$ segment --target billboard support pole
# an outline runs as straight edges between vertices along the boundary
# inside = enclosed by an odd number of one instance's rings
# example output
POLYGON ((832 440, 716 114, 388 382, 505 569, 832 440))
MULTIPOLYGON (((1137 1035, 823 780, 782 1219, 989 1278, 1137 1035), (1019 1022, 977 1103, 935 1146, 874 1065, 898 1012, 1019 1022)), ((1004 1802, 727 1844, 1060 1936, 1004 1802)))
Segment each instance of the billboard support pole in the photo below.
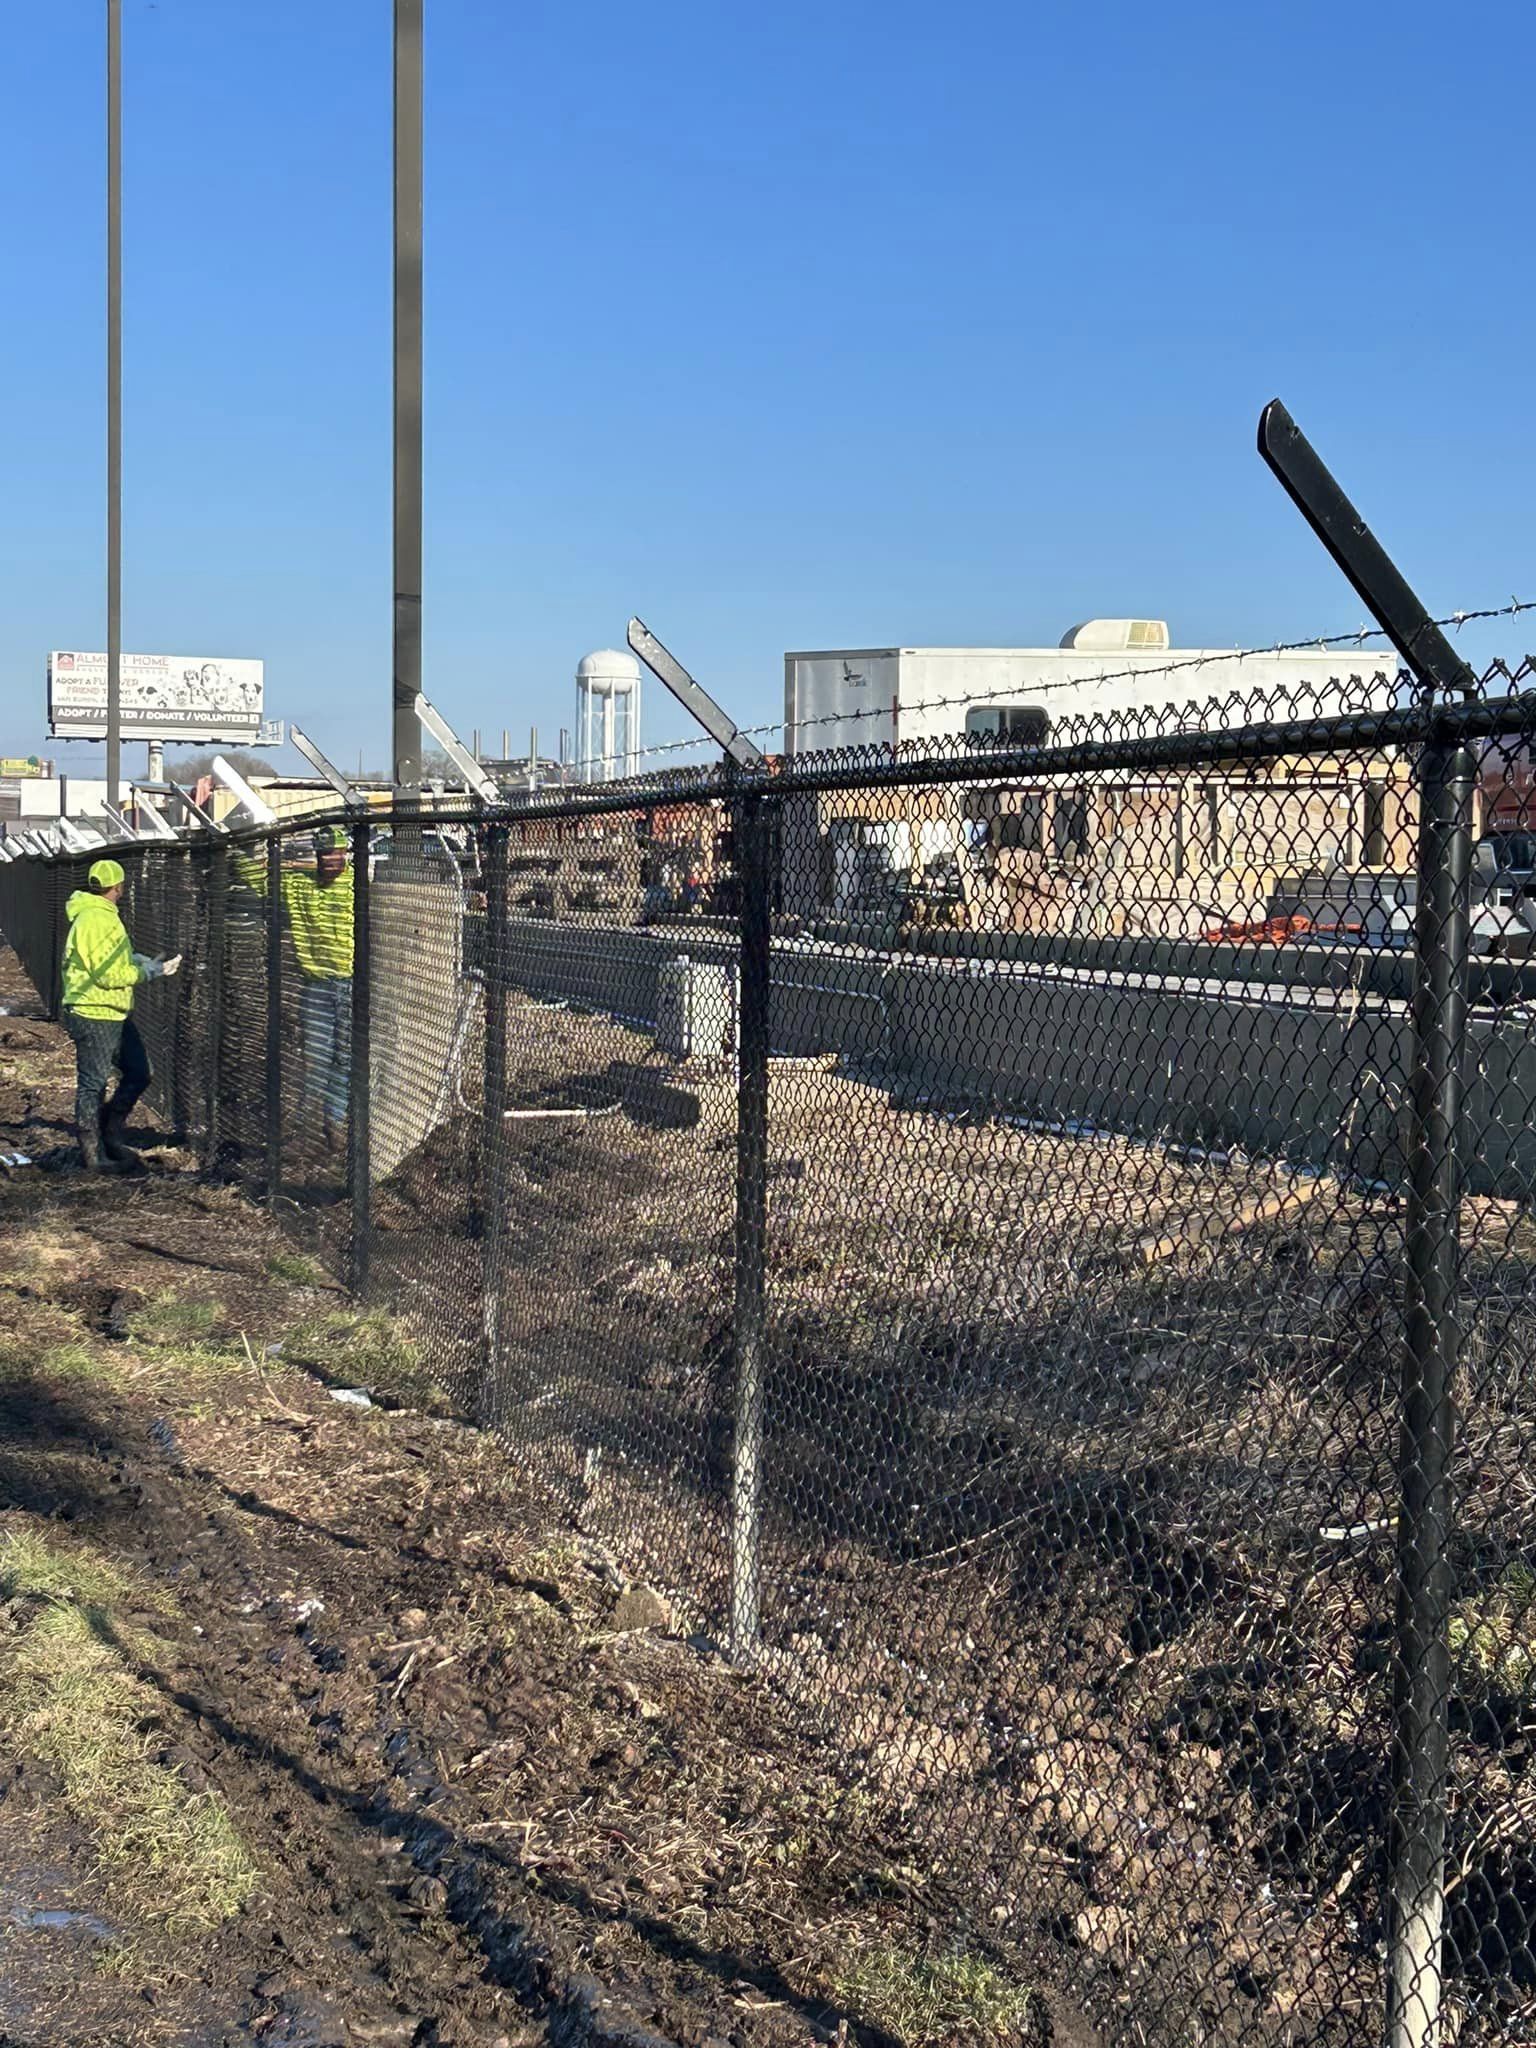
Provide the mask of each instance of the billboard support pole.
POLYGON ((110 801, 120 801, 122 763, 120 700, 121 639, 122 334, 121 321, 122 274, 121 205, 121 0, 107 0, 107 603, 107 696, 106 777, 110 801))

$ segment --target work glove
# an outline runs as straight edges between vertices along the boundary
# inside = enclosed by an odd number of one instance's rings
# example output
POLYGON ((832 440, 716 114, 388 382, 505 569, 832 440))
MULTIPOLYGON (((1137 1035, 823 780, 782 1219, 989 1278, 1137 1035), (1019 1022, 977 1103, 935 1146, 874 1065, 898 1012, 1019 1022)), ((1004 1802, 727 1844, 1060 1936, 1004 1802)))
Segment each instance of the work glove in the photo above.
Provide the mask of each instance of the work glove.
POLYGON ((160 964, 160 972, 165 977, 174 977, 181 968, 183 956, 179 953, 163 960, 160 964))

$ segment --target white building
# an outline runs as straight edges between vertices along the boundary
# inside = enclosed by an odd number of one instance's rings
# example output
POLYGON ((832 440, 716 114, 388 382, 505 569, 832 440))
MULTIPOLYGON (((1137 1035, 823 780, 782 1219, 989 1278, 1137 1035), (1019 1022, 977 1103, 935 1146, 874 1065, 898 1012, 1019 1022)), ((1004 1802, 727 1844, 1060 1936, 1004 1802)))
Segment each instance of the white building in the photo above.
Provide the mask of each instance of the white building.
POLYGON ((785 654, 785 751, 790 754, 867 745, 927 744, 962 734, 1026 744, 1043 742, 1083 718, 1105 719, 1191 704, 1211 707, 1208 722, 1219 726, 1287 716, 1288 703, 1302 716, 1315 713, 1330 683, 1329 703, 1351 709, 1391 708, 1396 701, 1396 658, 1371 649, 1248 654, 1230 650, 1182 650, 1171 647, 1166 623, 1156 620, 1095 620, 1071 630, 1057 648, 866 648, 793 652, 785 654))

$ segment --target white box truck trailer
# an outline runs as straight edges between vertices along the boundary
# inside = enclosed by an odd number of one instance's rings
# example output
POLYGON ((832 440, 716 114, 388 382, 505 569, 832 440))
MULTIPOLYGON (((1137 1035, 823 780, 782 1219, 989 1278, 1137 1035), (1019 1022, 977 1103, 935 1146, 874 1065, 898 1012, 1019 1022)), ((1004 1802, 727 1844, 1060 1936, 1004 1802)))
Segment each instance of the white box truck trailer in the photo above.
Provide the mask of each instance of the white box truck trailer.
POLYGON ((1391 708, 1398 700, 1395 657, 1376 650, 1323 648, 1281 654, 1172 648, 1166 623, 1156 620, 1094 620, 1069 632, 1057 648, 885 647, 790 652, 785 655, 785 751, 792 755, 859 746, 939 743, 969 734, 980 743, 989 738, 1041 743, 1083 718, 1106 719, 1190 703, 1211 707, 1212 724, 1228 725, 1284 715, 1288 703, 1305 716, 1326 700, 1354 710, 1391 708))

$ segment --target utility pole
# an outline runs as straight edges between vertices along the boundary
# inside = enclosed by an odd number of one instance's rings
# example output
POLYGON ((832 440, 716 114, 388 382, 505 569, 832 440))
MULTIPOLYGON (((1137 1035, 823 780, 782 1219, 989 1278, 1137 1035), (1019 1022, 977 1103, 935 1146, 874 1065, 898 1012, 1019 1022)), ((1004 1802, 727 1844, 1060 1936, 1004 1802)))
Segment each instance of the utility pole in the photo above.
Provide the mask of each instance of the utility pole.
POLYGON ((121 0, 107 0, 107 665, 106 778, 109 802, 119 803, 121 780, 121 506, 122 470, 121 443, 122 366, 121 127, 121 0))
POLYGON ((421 737, 415 706, 421 687, 422 478, 422 272, 423 250, 422 144, 423 127, 423 0, 394 0, 394 566, 392 756, 396 788, 416 789, 421 779, 421 737))

